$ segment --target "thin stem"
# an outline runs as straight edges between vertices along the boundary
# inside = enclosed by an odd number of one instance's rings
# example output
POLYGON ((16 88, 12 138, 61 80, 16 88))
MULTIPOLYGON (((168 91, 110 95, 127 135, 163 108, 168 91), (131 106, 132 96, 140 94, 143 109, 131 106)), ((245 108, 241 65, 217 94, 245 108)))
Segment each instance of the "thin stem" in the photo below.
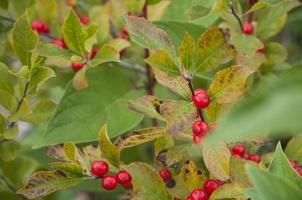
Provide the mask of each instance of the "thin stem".
POLYGON ((0 178, 11 191, 15 193, 16 191, 15 187, 13 185, 8 182, 4 176, 0 176, 0 178))
POLYGON ((231 0, 228 0, 228 3, 232 13, 234 15, 238 22, 242 31, 243 31, 243 24, 240 18, 237 14, 234 8, 233 4, 231 0))
POLYGON ((0 16, 0 19, 6 21, 13 23, 15 23, 15 20, 12 18, 4 16, 0 16))

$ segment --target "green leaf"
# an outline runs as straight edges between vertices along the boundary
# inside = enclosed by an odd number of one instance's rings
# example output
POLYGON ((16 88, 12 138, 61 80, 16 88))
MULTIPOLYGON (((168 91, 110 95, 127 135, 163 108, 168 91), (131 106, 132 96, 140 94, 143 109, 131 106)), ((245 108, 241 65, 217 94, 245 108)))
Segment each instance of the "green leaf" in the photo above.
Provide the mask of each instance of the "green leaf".
POLYGON ((268 2, 264 1, 259 1, 261 2, 256 2, 245 14, 246 15, 250 13, 255 12, 263 8, 265 8, 269 6, 270 6, 272 5, 268 2))
POLYGON ((256 192, 257 196, 261 197, 261 200, 267 200, 284 199, 298 200, 302 198, 302 195, 299 187, 293 183, 281 177, 274 174, 269 172, 265 172, 259 169, 258 167, 254 166, 248 166, 247 170, 250 178, 254 186, 254 192, 256 192))
POLYGON ((93 24, 91 24, 91 26, 90 24, 86 30, 87 36, 85 42, 85 48, 87 52, 91 52, 92 48, 95 43, 97 43, 96 39, 96 35, 98 30, 98 26, 93 24))
POLYGON ((227 63, 228 62, 233 59, 235 52, 235 50, 228 44, 227 44, 224 33, 217 27, 214 27, 207 29, 202 35, 198 43, 198 48, 197 59, 195 68, 195 72, 211 71, 215 69, 221 64, 227 63))
POLYGON ((230 161, 230 168, 231 178, 231 182, 238 183, 244 186, 249 187, 251 186, 251 183, 249 178, 245 167, 246 165, 249 161, 245 160, 241 158, 236 158, 238 157, 231 156, 230 161))
POLYGON ((192 66, 194 62, 195 58, 195 44, 193 38, 187 33, 186 33, 182 42, 179 48, 178 52, 180 60, 182 64, 186 69, 190 69, 192 66))
POLYGON ((41 43, 37 46, 37 47, 32 50, 32 52, 44 57, 61 57, 67 60, 69 60, 72 55, 73 54, 69 51, 58 46, 53 44, 41 43))
POLYGON ((166 135, 162 137, 157 139, 154 143, 154 154, 157 155, 163 150, 171 147, 174 146, 174 141, 172 136, 170 135, 166 135))
POLYGON ((184 77, 180 76, 181 75, 176 75, 169 73, 167 73, 161 70, 154 68, 153 67, 153 71, 155 75, 155 77, 158 83, 168 88, 174 92, 178 94, 184 98, 189 100, 191 97, 191 92, 186 81, 185 81, 184 77))
POLYGON ((225 184, 224 184, 218 188, 211 194, 210 199, 211 200, 228 199, 245 200, 249 198, 244 194, 243 190, 245 189, 245 188, 238 184, 231 183, 227 183, 225 184))
POLYGON ((15 159, 17 154, 17 150, 19 146, 18 142, 17 142, 13 140, 9 140, 5 141, 1 141, 0 144, 0 159, 6 162, 9 161, 13 160, 15 159))
POLYGON ((83 173, 82 167, 76 162, 52 162, 54 163, 49 163, 49 166, 55 169, 62 170, 67 172, 71 172, 81 174, 83 173))
POLYGON ((11 122, 15 122, 19 120, 20 120, 26 116, 31 113, 31 109, 28 103, 28 100, 25 98, 24 98, 21 103, 19 109, 16 111, 11 113, 11 114, 8 118, 9 121, 11 122))
POLYGON ((101 152, 102 156, 107 160, 113 165, 116 167, 119 167, 120 157, 120 150, 116 145, 112 144, 108 136, 107 131, 107 127, 105 124, 101 129, 99 133, 98 139, 99 145, 101 152))
POLYGON ((280 75, 277 80, 275 77, 266 78, 259 86, 257 91, 257 95, 247 98, 228 111, 218 122, 219 126, 213 134, 209 135, 207 142, 212 142, 221 140, 230 141, 239 141, 243 139, 247 139, 259 135, 264 136, 262 135, 269 132, 274 136, 280 133, 286 134, 296 133, 302 131, 302 125, 299 121, 302 111, 302 105, 300 100, 302 96, 300 92, 302 88, 302 82, 301 78, 302 72, 298 67, 287 73, 280 75))
POLYGON ((29 94, 34 94, 38 93, 41 87, 45 82, 51 78, 55 77, 55 73, 52 69, 48 67, 43 67, 42 66, 38 67, 32 68, 31 73, 31 78, 29 86, 29 94))
POLYGON ((11 74, 9 73, 9 69, 4 63, 0 63, 0 77, 1 75, 0 84, 0 90, 6 91, 7 92, 13 95, 14 93, 14 89, 13 78, 11 74))
POLYGON ((49 119, 50 117, 53 113, 56 107, 56 105, 53 101, 46 99, 41 99, 33 104, 31 109, 31 113, 22 118, 22 122, 23 121, 33 124, 39 124, 49 119))
POLYGON ((7 122, 4 116, 0 113, 0 134, 1 136, 3 132, 4 132, 6 128, 7 122))
POLYGON ((83 56, 85 55, 85 41, 87 37, 87 35, 83 29, 81 25, 80 21, 77 15, 74 11, 71 10, 68 16, 64 22, 62 26, 62 28, 64 39, 68 48, 77 53, 83 56))
POLYGON ((23 195, 27 198, 30 199, 34 199, 45 196, 56 191, 68 188, 76 185, 81 182, 84 178, 69 175, 60 171, 41 171, 35 173, 30 177, 25 185, 17 191, 17 194, 23 195))
POLYGON ((121 39, 117 38, 112 40, 107 44, 117 50, 119 52, 126 48, 130 47, 130 42, 128 40, 124 39, 121 39))
POLYGON ((149 127, 151 128, 146 128, 137 130, 130 133, 122 136, 117 139, 114 143, 119 149, 123 149, 128 148, 142 144, 156 139, 162 137, 166 133, 166 129, 165 128, 157 127, 149 127))
POLYGON ((138 199, 151 200, 170 200, 171 198, 168 194, 165 188, 165 186, 161 178, 157 172, 148 165, 143 163, 134 162, 129 165, 122 167, 126 170, 132 175, 133 179, 133 190, 135 195, 138 199))
POLYGON ((265 54, 267 59, 269 63, 277 64, 281 63, 285 61, 288 55, 287 51, 284 46, 276 42, 272 42, 265 45, 265 54))
POLYGON ((156 109, 159 108, 160 102, 160 100, 153 96, 144 96, 137 99, 132 100, 128 101, 128 107, 133 110, 137 112, 141 113, 151 118, 158 119, 163 121, 165 120, 159 113, 156 109))
POLYGON ((89 85, 89 81, 86 75, 86 72, 88 68, 86 64, 85 66, 76 73, 74 77, 73 76, 72 84, 75 90, 80 91, 86 89, 89 85))
POLYGON ((279 142, 277 145, 273 159, 269 167, 269 171, 275 175, 278 176, 284 180, 294 184, 295 185, 299 188, 301 188, 302 184, 302 179, 298 173, 293 169, 281 147, 281 143, 279 142))
POLYGON ((54 18, 56 17, 57 9, 57 4, 55 0, 37 0, 35 5, 39 16, 39 19, 41 19, 46 22, 51 23, 53 19, 54 18))
POLYGON ((288 158, 297 162, 301 163, 302 161, 302 134, 298 134, 290 140, 287 144, 286 149, 285 147, 285 152, 288 158))
POLYGON ((154 68, 160 69, 165 71, 170 72, 177 74, 180 73, 179 69, 177 65, 172 59, 166 50, 162 49, 158 49, 156 50, 152 50, 150 53, 150 55, 145 61, 154 68))
POLYGON ((185 14, 186 14, 187 17, 189 21, 195 20, 200 18, 203 17, 204 17, 210 13, 211 9, 202 5, 198 5, 194 6, 188 9, 185 14))
POLYGON ((61 143, 65 141, 84 142, 95 141, 100 128, 102 126, 107 122, 109 135, 112 138, 120 135, 128 131, 133 128, 142 120, 143 116, 127 108, 126 100, 134 99, 142 95, 140 91, 133 91, 129 79, 132 75, 130 72, 117 66, 105 66, 100 68, 93 68, 87 71, 87 76, 89 80, 89 86, 85 90, 77 91, 69 84, 51 120, 50 121, 46 130, 42 136, 41 141, 35 146, 38 147, 53 144, 61 143))
POLYGON ((238 100, 244 93, 246 89, 246 83, 248 78, 253 72, 252 70, 246 67, 240 66, 232 66, 234 67, 227 68, 218 72, 215 76, 208 90, 209 95, 211 99, 220 104, 225 104, 232 103, 238 100))
POLYGON ((234 45, 236 50, 240 53, 246 55, 251 55, 255 53, 258 49, 263 48, 263 42, 262 42, 254 35, 247 35, 242 33, 232 32, 231 37, 232 44, 234 45))
POLYGON ((112 47, 108 45, 106 45, 102 47, 94 58, 91 62, 90 64, 93 66, 101 65, 101 64, 109 62, 120 62, 119 53, 119 51, 112 47))
POLYGON ((15 50, 20 60, 23 65, 31 66, 31 51, 35 46, 38 40, 38 38, 37 34, 33 32, 28 19, 27 12, 20 17, 20 19, 19 17, 14 25, 14 26, 12 34, 13 44, 15 50))
POLYGON ((231 155, 229 149, 228 149, 226 144, 222 142, 220 142, 215 145, 215 148, 212 147, 214 146, 208 145, 206 142, 203 148, 203 159, 205 164, 211 175, 215 178, 223 181, 227 181, 230 177, 230 157, 231 155))
POLYGON ((187 160, 184 164, 182 168, 180 173, 183 179, 185 187, 190 191, 192 191, 197 188, 198 188, 203 185, 206 180, 206 177, 200 172, 196 166, 193 161, 187 160))
POLYGON ((191 140, 192 138, 192 134, 191 129, 192 125, 196 119, 196 109, 194 105, 190 102, 178 100, 166 100, 168 101, 163 101, 163 102, 160 106, 160 113, 165 119, 167 123, 166 125, 167 131, 167 133, 172 135, 177 138, 183 140, 191 140))
POLYGON ((132 34, 136 36, 141 38, 147 45, 150 49, 165 49, 169 54, 172 58, 174 60, 176 60, 176 51, 172 42, 167 33, 162 30, 162 29, 158 28, 150 22, 149 22, 145 19, 140 17, 128 16, 126 18, 127 26, 127 30, 132 34))
POLYGON ((208 107, 204 110, 204 112, 207 118, 208 122, 216 122, 222 115, 230 106, 229 104, 218 104, 217 102, 213 101, 212 101, 208 107))

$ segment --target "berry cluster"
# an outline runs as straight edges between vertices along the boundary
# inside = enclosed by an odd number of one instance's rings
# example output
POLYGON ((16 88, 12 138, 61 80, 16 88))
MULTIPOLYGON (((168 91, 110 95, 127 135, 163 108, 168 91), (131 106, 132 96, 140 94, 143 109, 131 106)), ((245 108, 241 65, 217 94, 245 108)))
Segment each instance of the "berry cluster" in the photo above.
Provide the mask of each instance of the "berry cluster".
MULTIPOLYGON (((197 109, 197 113, 199 113, 200 109, 203 109, 209 106, 210 102, 210 98, 205 90, 201 89, 197 89, 194 91, 194 95, 192 97, 192 101, 195 105, 197 109)), ((209 127, 208 129, 208 124, 204 121, 203 120, 199 120, 194 123, 192 127, 192 131, 194 135, 193 139, 194 143, 198 143, 201 142, 202 138, 207 134, 209 127)))
POLYGON ((105 175, 108 173, 109 169, 109 165, 104 161, 96 161, 92 164, 91 169, 93 175, 101 178, 101 186, 106 190, 111 190, 115 189, 120 183, 125 189, 131 189, 132 187, 132 177, 127 171, 123 170, 119 171, 115 176, 113 175, 105 175))
POLYGON ((244 145, 238 144, 234 146, 231 150, 232 156, 238 157, 241 158, 248 160, 253 161, 257 163, 260 163, 261 159, 261 157, 257 154, 254 153, 250 154, 246 153, 246 149, 244 145))
POLYGON ((197 189, 193 190, 187 198, 187 200, 208 200, 212 193, 223 184, 218 180, 214 179, 209 179, 204 183, 203 188, 205 189, 197 189))
POLYGON ((302 176, 302 167, 298 165, 295 161, 291 160, 289 160, 290 163, 293 168, 293 170, 294 168, 296 172, 301 176, 302 176))

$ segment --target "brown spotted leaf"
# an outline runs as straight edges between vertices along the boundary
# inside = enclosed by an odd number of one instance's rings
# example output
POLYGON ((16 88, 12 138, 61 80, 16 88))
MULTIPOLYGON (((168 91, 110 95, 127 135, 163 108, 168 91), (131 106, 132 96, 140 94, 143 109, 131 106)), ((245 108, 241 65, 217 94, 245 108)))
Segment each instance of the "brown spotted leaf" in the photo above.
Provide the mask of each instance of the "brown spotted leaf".
POLYGON ((102 157, 100 149, 98 146, 89 145, 87 146, 86 146, 82 148, 83 154, 83 155, 85 158, 89 163, 93 163, 94 161, 101 160, 102 157))
POLYGON ((49 146, 47 153, 48 156, 52 158, 54 158, 58 160, 65 160, 68 158, 65 155, 64 149, 64 145, 60 144, 55 145, 49 146))
POLYGON ((170 134, 174 136, 179 139, 186 140, 190 140, 192 139, 192 135, 191 128, 192 124, 196 119, 196 108, 191 102, 179 100, 168 100, 163 102, 160 106, 160 114, 165 118, 167 122, 166 126, 168 134, 170 134))
POLYGON ((234 67, 227 68, 218 72, 215 76, 208 90, 208 92, 211 97, 211 99, 220 104, 225 104, 232 103, 238 100, 244 93, 246 89, 246 83, 248 78, 254 71, 246 67, 240 66, 232 66, 234 67))
POLYGON ((164 121, 165 119, 161 116, 157 110, 159 110, 159 106, 160 106, 161 102, 160 100, 153 96, 148 96, 141 97, 137 99, 128 101, 128 107, 133 110, 137 112, 141 113, 151 118, 159 119, 160 120, 164 121))
POLYGON ((166 129, 165 128, 157 127, 149 127, 151 128, 146 128, 137 130, 130 133, 122 136, 118 138, 115 142, 115 144, 119 149, 123 149, 128 148, 142 144, 156 139, 162 137, 166 133, 166 129))
POLYGON ((165 185, 158 173, 153 168, 148 165, 144 163, 135 162, 123 167, 126 170, 132 175, 133 179, 133 187, 134 195, 135 195, 137 199, 152 200, 170 200, 172 199, 169 195, 166 190, 165 185))
POLYGON ((111 164, 116 167, 119 167, 120 157, 120 149, 117 148, 110 140, 107 133, 107 125, 104 125, 101 129, 98 136, 99 146, 101 151, 102 157, 106 159, 111 164))
POLYGON ((189 191, 195 190, 193 189, 199 188, 203 185, 206 180, 206 177, 200 172, 196 166, 193 161, 187 160, 186 160, 181 170, 181 175, 184 181, 185 188, 186 186, 189 191))
POLYGON ((154 151, 155 155, 157 155, 163 150, 171 147, 174 146, 174 141, 172 136, 167 134, 162 137, 158 138, 154 143, 154 151))
POLYGON ((188 144, 183 144, 185 145, 180 145, 171 147, 166 149, 164 149, 157 154, 156 156, 156 160, 162 163, 162 165, 172 167, 179 164, 180 162, 184 160, 188 157, 187 150, 189 149, 190 145, 188 144))
POLYGON ((217 27, 212 27, 205 31, 202 35, 199 41, 198 45, 197 62, 196 61, 195 71, 198 72, 211 71, 215 69, 221 64, 227 63, 228 62, 234 58, 235 52, 234 48, 233 48, 227 43, 223 32, 217 27))
POLYGON ((212 193, 210 197, 210 200, 221 200, 228 199, 245 200, 249 198, 244 194, 244 190, 245 188, 241 185, 233 183, 227 183, 221 186, 212 193))
POLYGON ((18 194, 22 195, 29 199, 34 199, 45 196, 56 191, 65 189, 73 186, 81 182, 81 181, 85 179, 82 177, 74 176, 64 173, 60 171, 41 171, 33 174, 28 180, 24 186, 17 191, 17 195, 18 194))
POLYGON ((185 185, 185 183, 181 174, 176 174, 178 175, 174 175, 173 178, 174 179, 176 183, 174 187, 170 188, 167 187, 167 189, 168 193, 175 197, 182 199, 186 199, 189 194, 190 194, 191 190, 188 189, 185 185))
POLYGON ((186 99, 190 99, 191 95, 191 93, 187 83, 183 77, 179 75, 175 75, 170 73, 167 73, 161 70, 154 68, 153 67, 153 71, 155 75, 155 77, 158 83, 168 88, 174 92, 178 94, 186 99))
POLYGON ((185 68, 186 69, 190 69, 193 65, 195 58, 195 44, 194 40, 190 34, 186 33, 185 33, 184 37, 179 47, 178 52, 180 60, 182 64, 185 68))
POLYGON ((210 173, 210 175, 217 179, 224 181, 228 180, 230 177, 230 157, 231 155, 229 149, 228 149, 226 144, 222 142, 220 142, 213 146, 207 143, 206 142, 203 148, 203 159, 206 166, 210 173))

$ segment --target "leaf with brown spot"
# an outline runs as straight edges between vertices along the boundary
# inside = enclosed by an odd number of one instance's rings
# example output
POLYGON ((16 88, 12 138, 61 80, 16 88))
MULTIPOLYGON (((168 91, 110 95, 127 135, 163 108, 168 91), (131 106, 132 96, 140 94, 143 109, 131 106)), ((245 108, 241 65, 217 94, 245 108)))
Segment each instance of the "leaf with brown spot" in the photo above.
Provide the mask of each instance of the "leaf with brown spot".
POLYGON ((206 166, 210 173, 210 175, 217 179, 224 181, 227 181, 230 177, 230 157, 231 155, 229 150, 226 144, 222 142, 220 142, 213 146, 209 144, 207 143, 206 142, 203 148, 203 159, 206 166))
POLYGON ((86 146, 82 148, 83 153, 83 157, 90 163, 93 163, 94 161, 101 160, 102 158, 101 152, 99 147, 97 146, 99 145, 94 146, 92 145, 88 145, 90 146, 86 146))
POLYGON ((210 199, 211 200, 223 200, 228 199, 245 200, 249 198, 245 195, 244 191, 246 188, 241 185, 233 183, 226 183, 218 188, 211 194, 210 199))
POLYGON ((256 53, 251 55, 238 54, 236 58, 236 63, 239 65, 248 67, 252 69, 252 70, 256 70, 264 63, 266 59, 264 54, 260 53, 256 53))
POLYGON ((173 175, 173 180, 174 179, 176 183, 175 187, 171 188, 166 188, 169 194, 175 197, 182 199, 186 199, 189 194, 190 194, 191 190, 188 190, 186 186, 185 185, 183 178, 181 175, 182 174, 178 174, 174 176, 173 175))
POLYGON ((153 68, 153 71, 155 75, 155 77, 158 83, 168 88, 174 92, 185 98, 189 100, 191 97, 191 93, 187 83, 182 76, 176 75, 169 73, 163 71, 155 68, 153 68))
POLYGON ((192 138, 192 133, 191 129, 192 125, 196 119, 196 109, 192 102, 185 101, 179 100, 168 100, 163 102, 160 106, 160 114, 166 119, 167 123, 166 127, 167 129, 168 134, 170 134, 179 139, 186 140, 191 140, 192 138))
POLYGON ((28 180, 24 186, 17 191, 17 195, 18 194, 22 195, 29 199, 34 199, 45 196, 56 191, 65 189, 73 186, 79 183, 86 178, 83 177, 75 176, 59 171, 41 171, 33 174, 28 180))
POLYGON ((166 132, 166 130, 165 128, 157 127, 149 127, 151 128, 146 128, 137 130, 132 132, 131 133, 124 136, 119 137, 115 142, 115 144, 119 149, 123 149, 128 148, 142 144, 156 139, 163 136, 166 132))
POLYGON ((186 32, 182 41, 179 47, 178 52, 180 60, 182 64, 185 68, 186 69, 190 69, 193 65, 195 58, 195 44, 194 40, 190 34, 186 32))
POLYGON ((161 103, 161 101, 155 97, 153 96, 151 96, 147 95, 149 96, 144 96, 134 100, 129 100, 128 103, 128 107, 133 110, 137 112, 141 113, 151 118, 152 118, 164 121, 165 119, 158 113, 157 109, 161 103))
POLYGON ((162 151, 164 149, 170 148, 170 147, 174 146, 174 141, 172 136, 170 135, 164 135, 164 136, 157 139, 154 144, 154 154, 157 155, 158 155, 160 151, 162 151))
POLYGON ((104 158, 114 166, 117 167, 119 167, 120 157, 120 149, 117 148, 110 140, 107 133, 107 125, 105 124, 101 129, 99 133, 98 140, 101 153, 103 158, 104 158))
POLYGON ((181 170, 181 175, 184 181, 185 187, 190 191, 195 190, 193 189, 199 188, 203 185, 206 180, 206 178, 198 169, 193 161, 188 162, 189 160, 185 162, 181 170))
POLYGON ((65 160, 67 159, 64 152, 64 145, 60 144, 55 145, 49 146, 47 153, 48 156, 52 158, 54 158, 58 160, 65 160))
POLYGON ((198 45, 197 62, 196 60, 195 72, 198 72, 211 71, 215 69, 221 64, 227 63, 228 62, 232 60, 235 54, 235 52, 234 48, 229 45, 226 41, 224 34, 218 27, 214 27, 207 29, 202 35, 199 41, 198 45))
POLYGON ((183 145, 173 146, 173 147, 166 149, 163 150, 156 156, 156 160, 160 162, 165 166, 171 166, 180 162, 187 158, 188 154, 187 155, 187 150, 188 150, 190 146, 189 144, 185 144, 183 145))
POLYGON ((248 78, 254 71, 246 67, 242 66, 232 66, 234 67, 227 68, 218 72, 215 76, 208 90, 209 95, 210 95, 212 100, 220 104, 225 104, 232 103, 236 101, 244 94, 246 87, 246 83, 248 78))

